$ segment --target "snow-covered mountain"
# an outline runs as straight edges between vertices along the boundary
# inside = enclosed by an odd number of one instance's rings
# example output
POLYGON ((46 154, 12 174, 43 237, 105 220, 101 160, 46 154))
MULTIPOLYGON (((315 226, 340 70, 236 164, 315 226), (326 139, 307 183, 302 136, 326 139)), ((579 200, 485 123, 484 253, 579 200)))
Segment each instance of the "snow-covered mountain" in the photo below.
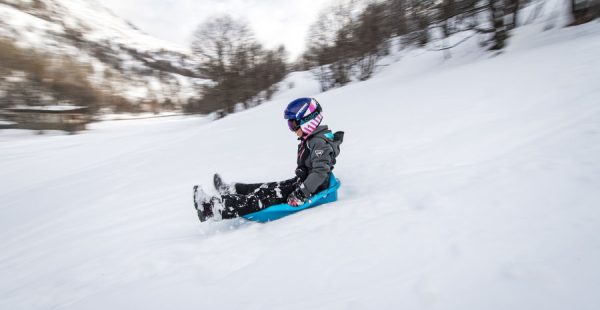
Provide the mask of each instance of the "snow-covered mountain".
POLYGON ((479 54, 476 41, 469 41, 453 50, 451 60, 436 52, 418 48, 392 57, 373 79, 318 94, 319 85, 308 72, 293 72, 282 85, 295 86, 281 91, 270 102, 213 122, 201 116, 93 123, 90 130, 78 135, 35 135, 25 130, 0 131, 0 309, 331 309, 532 310, 600 310, 600 85, 600 22, 565 28, 548 29, 549 14, 517 30, 502 55, 479 54), (290 99, 313 95, 323 104, 325 124, 347 133, 334 173, 342 180, 338 201, 264 225, 241 220, 199 223, 192 205, 192 184, 199 184, 212 193, 212 173, 218 171, 229 181, 251 182, 289 178, 295 169, 297 142, 281 115, 290 99))
POLYGON ((110 92, 132 100, 151 99, 162 101, 167 98, 179 104, 192 95, 193 84, 204 82, 196 71, 198 60, 189 50, 155 38, 142 32, 134 26, 93 0, 0 0, 0 37, 13 41, 18 47, 30 49, 50 56, 55 55, 66 56, 80 63, 91 66, 90 81, 99 87, 108 88, 110 92))

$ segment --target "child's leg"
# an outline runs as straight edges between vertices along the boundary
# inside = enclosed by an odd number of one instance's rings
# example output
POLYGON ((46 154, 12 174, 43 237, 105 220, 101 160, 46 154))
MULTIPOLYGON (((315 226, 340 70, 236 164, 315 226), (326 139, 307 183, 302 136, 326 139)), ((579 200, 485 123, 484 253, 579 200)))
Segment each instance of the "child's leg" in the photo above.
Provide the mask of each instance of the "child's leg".
POLYGON ((247 195, 251 193, 255 190, 257 189, 265 183, 246 184, 244 183, 234 183, 235 191, 238 194, 243 195, 247 195))
POLYGON ((221 196, 221 199, 223 206, 221 213, 222 219, 228 219, 238 217, 259 211, 272 205, 285 203, 289 194, 295 189, 296 185, 295 179, 286 180, 286 181, 261 184, 257 187, 248 195, 234 194, 221 196))
POLYGON ((248 195, 253 193, 261 188, 266 188, 273 189, 281 185, 285 186, 291 183, 295 183, 297 179, 293 178, 287 180, 278 182, 258 183, 249 184, 241 183, 234 183, 236 193, 243 195, 248 195))

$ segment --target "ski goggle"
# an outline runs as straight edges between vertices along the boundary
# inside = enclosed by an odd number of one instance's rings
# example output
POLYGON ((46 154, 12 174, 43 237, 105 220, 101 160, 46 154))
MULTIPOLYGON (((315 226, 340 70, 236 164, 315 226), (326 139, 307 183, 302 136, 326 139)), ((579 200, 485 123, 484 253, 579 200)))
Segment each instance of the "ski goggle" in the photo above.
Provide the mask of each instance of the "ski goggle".
POLYGON ((289 118, 287 122, 290 130, 295 132, 296 131, 300 128, 300 125, 298 120, 290 119, 289 118))

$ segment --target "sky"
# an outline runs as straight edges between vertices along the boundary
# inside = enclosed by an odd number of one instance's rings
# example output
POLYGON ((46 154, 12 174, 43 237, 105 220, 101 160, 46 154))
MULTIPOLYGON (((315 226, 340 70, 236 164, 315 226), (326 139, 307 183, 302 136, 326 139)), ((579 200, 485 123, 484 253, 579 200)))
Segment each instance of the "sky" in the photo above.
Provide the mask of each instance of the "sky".
POLYGON ((143 31, 158 38, 189 47, 193 32, 199 24, 211 17, 226 14, 246 20, 261 43, 268 48, 273 48, 282 44, 287 48, 291 61, 301 54, 305 46, 307 33, 310 25, 316 20, 318 13, 332 0, 196 0, 97 0, 115 13, 131 22, 143 31))

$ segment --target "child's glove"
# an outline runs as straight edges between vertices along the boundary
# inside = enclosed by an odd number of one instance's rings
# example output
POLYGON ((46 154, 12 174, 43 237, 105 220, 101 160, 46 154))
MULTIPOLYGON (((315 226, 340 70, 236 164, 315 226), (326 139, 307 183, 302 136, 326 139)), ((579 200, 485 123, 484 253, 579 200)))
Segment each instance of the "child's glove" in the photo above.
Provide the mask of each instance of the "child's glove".
POLYGON ((297 167, 295 171, 295 175, 302 181, 304 181, 308 175, 308 172, 306 168, 302 167, 297 167))
POLYGON ((302 184, 297 188, 288 196, 287 201, 288 204, 294 207, 300 206, 306 202, 307 198, 306 196, 301 189, 302 186, 303 188, 303 184, 302 184))

